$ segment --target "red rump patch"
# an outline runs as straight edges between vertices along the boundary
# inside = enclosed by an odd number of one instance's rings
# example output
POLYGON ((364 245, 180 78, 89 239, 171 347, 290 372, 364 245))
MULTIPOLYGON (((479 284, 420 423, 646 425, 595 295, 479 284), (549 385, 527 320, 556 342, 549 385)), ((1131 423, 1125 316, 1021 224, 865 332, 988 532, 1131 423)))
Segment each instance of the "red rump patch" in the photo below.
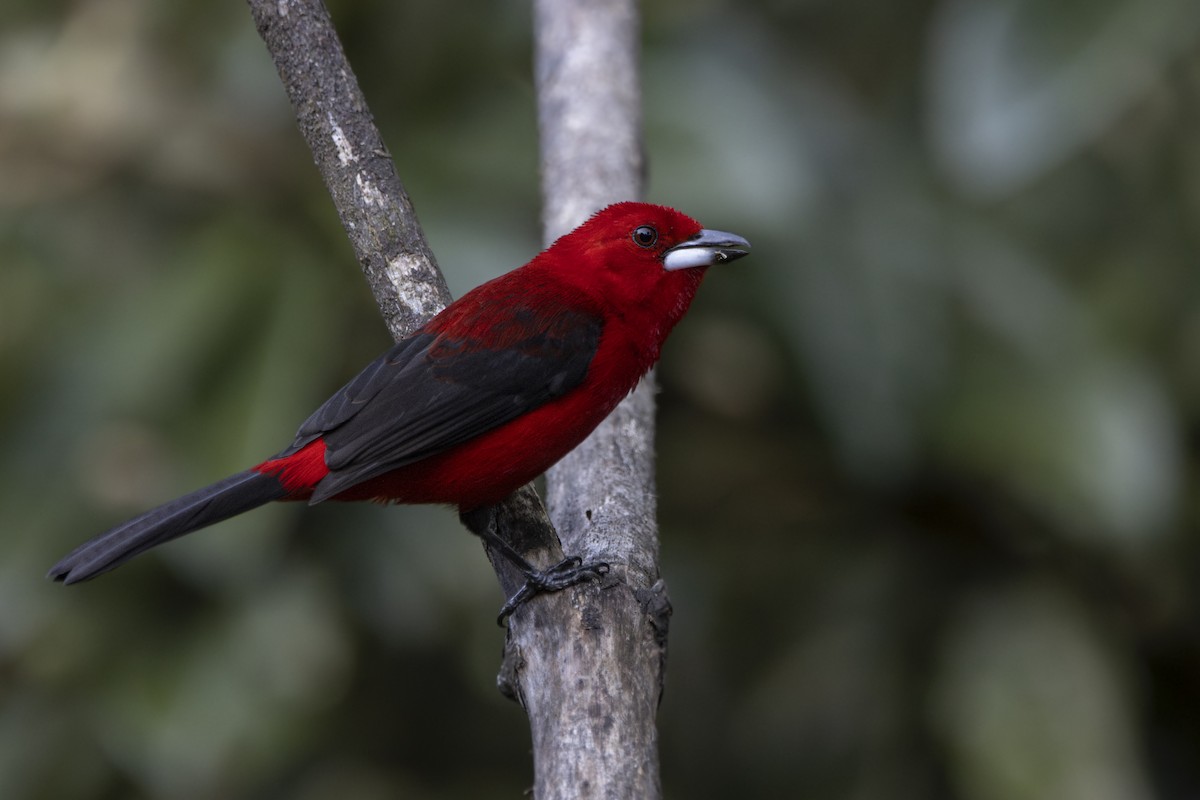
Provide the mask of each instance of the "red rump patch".
POLYGON ((310 493, 313 489, 329 472, 324 459, 326 447, 322 439, 317 438, 293 454, 281 458, 268 460, 252 468, 259 473, 276 476, 285 489, 291 493, 310 493))

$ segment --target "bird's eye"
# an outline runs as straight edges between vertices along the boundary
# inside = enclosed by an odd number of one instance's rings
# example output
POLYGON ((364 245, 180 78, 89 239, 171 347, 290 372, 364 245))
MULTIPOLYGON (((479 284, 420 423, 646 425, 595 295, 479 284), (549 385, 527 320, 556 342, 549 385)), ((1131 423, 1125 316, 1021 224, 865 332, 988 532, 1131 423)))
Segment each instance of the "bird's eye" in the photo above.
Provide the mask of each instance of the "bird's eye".
POLYGON ((648 248, 654 245, 658 238, 658 233, 655 228, 648 226, 640 226, 633 230, 631 237, 638 246, 644 248, 648 248))

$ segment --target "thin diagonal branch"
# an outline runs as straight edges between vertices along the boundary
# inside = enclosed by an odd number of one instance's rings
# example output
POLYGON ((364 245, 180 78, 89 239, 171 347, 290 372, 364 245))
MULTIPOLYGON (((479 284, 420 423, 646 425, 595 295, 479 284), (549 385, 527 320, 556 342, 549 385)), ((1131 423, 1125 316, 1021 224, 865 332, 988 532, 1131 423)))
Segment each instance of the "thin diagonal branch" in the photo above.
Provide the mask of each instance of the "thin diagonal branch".
POLYGON ((409 198, 402 185, 323 3, 318 0, 248 0, 255 24, 272 57, 297 116, 298 125, 333 200, 348 237, 392 335, 397 340, 426 321, 450 301, 450 293, 423 234, 409 198))
MULTIPOLYGON (((298 127, 310 150, 392 337, 398 340, 418 327, 450 302, 450 293, 427 242, 322 0, 247 0, 256 26, 275 64, 297 116, 298 127)), ((499 518, 499 535, 516 545, 532 563, 548 566, 562 559, 561 547, 536 493, 529 486, 520 490, 499 518)), ((521 584, 520 572, 489 553, 503 592, 509 597, 521 584)))

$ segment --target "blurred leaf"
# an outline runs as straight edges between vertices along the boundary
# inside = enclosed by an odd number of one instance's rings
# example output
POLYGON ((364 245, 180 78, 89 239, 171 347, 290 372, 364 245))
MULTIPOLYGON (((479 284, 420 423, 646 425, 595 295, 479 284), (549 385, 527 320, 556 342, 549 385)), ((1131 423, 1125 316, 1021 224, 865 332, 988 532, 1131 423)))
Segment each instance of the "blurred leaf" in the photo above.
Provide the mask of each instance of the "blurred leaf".
POLYGON ((1132 696, 1109 647, 1094 636, 1091 622, 1079 608, 1053 588, 1031 584, 981 597, 964 609, 947 639, 934 707, 943 744, 952 755, 953 777, 963 797, 973 800, 1073 800, 1136 800, 1153 796, 1141 764, 1132 696))
POLYGON ((1200 8, 1186 0, 1107 0, 1103 2, 1056 4, 1002 0, 953 0, 943 3, 932 30, 928 76, 931 102, 929 125, 935 153, 947 174, 965 192, 989 199, 1019 190, 1088 145, 1162 78, 1174 58, 1196 44, 1200 26, 1200 8))

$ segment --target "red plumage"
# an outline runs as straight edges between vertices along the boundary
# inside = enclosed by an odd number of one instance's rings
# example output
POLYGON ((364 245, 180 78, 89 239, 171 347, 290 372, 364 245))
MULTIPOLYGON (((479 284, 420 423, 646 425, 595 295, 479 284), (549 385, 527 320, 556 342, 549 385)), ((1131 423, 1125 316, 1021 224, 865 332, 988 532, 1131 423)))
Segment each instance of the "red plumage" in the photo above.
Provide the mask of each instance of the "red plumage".
POLYGON ((740 237, 705 229, 686 215, 662 206, 622 202, 604 209, 520 268, 473 289, 367 367, 302 424, 291 447, 255 467, 152 510, 85 543, 52 568, 49 575, 69 583, 93 577, 158 544, 272 500, 373 500, 387 502, 452 504, 464 511, 495 504, 548 468, 584 439, 656 363, 664 340, 688 308, 708 266, 745 255, 750 246, 740 237))

